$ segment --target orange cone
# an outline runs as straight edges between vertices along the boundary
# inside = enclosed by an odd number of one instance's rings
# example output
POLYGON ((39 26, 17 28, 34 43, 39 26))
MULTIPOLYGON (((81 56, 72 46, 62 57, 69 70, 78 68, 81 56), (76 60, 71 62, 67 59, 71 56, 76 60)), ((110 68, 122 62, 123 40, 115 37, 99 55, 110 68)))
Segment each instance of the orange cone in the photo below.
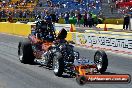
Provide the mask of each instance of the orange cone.
POLYGON ((104 31, 107 31, 107 27, 105 22, 104 31))
POLYGON ((70 32, 73 32, 73 28, 71 23, 70 32))

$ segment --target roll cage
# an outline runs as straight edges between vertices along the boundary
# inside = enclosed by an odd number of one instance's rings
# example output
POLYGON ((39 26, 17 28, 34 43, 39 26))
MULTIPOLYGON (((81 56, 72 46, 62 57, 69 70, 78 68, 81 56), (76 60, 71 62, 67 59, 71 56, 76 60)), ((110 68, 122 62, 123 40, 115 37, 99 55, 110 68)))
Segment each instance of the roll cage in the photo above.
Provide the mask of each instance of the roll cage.
POLYGON ((34 35, 38 34, 36 35, 38 35, 40 39, 47 41, 54 42, 52 41, 56 40, 56 35, 54 25, 53 26, 52 22, 49 22, 42 20, 40 22, 39 20, 36 24, 36 27, 34 35))

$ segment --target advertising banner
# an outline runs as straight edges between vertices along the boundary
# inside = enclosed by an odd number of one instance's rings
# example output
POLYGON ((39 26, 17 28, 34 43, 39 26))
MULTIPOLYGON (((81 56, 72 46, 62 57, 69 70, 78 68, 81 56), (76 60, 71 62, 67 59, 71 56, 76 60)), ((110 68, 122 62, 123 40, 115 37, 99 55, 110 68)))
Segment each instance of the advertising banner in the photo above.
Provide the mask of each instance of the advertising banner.
POLYGON ((85 33, 77 33, 76 36, 76 43, 80 45, 90 45, 86 43, 88 43, 87 38, 87 34, 85 33))
POLYGON ((93 47, 97 48, 95 47, 101 48, 113 50, 128 52, 132 52, 132 38, 131 36, 127 36, 127 38, 124 34, 123 36, 117 35, 112 35, 110 36, 102 34, 96 34, 82 33, 77 33, 76 36, 76 43, 80 45, 84 45, 89 47, 93 47))

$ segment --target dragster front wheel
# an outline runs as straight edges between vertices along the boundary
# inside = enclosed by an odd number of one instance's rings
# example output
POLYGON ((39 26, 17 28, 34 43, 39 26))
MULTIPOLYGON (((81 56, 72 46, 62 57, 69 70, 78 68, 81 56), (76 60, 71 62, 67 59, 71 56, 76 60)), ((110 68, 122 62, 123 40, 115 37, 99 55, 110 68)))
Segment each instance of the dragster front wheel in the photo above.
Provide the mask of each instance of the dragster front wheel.
POLYGON ((101 74, 105 72, 107 69, 108 63, 108 59, 106 54, 105 51, 101 50, 100 50, 96 51, 96 52, 94 56, 94 62, 97 66, 97 71, 101 73, 101 74))

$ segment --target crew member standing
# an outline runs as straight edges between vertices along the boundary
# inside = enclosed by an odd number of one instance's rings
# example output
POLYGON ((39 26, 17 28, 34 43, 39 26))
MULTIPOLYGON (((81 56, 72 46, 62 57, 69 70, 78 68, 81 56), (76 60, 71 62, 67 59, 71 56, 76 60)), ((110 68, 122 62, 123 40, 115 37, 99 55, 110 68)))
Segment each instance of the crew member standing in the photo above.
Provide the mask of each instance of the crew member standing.
POLYGON ((124 17, 123 30, 127 30, 130 22, 130 18, 128 14, 124 17))

